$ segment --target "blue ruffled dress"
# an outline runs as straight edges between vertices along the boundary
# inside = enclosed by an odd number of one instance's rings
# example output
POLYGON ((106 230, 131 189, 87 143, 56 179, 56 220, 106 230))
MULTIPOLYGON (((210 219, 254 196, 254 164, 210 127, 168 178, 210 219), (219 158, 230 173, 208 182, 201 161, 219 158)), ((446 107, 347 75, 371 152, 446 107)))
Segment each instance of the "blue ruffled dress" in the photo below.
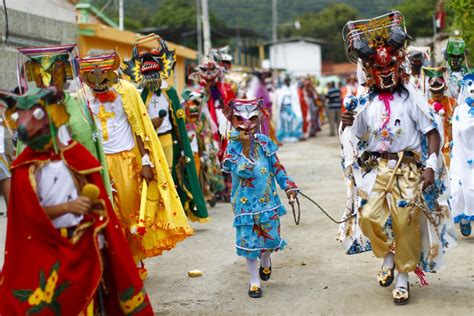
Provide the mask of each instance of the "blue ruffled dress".
POLYGON ((264 251, 277 251, 284 248, 287 242, 280 237, 280 217, 286 214, 286 210, 280 200, 276 190, 275 179, 282 190, 296 190, 297 186, 287 174, 276 154, 278 146, 263 134, 255 134, 251 151, 251 159, 242 154, 242 143, 236 140, 239 132, 233 131, 230 138, 223 163, 223 172, 231 173, 232 181, 232 188, 231 201, 234 213, 234 220, 233 225, 236 229, 236 247, 237 255, 252 259, 258 259, 264 251))

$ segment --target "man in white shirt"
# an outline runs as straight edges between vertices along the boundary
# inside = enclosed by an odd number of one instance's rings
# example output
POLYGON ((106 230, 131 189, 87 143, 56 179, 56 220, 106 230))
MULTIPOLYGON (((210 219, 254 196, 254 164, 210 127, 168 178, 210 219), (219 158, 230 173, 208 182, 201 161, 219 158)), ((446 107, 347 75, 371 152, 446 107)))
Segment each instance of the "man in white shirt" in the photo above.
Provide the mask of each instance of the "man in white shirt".
MULTIPOLYGON (((376 257, 383 258, 383 266, 377 277, 381 287, 388 287, 395 280, 394 269, 398 271, 393 292, 394 303, 401 306, 409 302, 409 293, 408 273, 416 270, 420 261, 422 246, 421 228, 418 219, 422 213, 419 207, 409 202, 421 196, 420 183, 426 188, 434 183, 437 164, 437 156, 440 150, 440 136, 433 119, 429 114, 429 106, 426 100, 414 86, 406 83, 408 75, 402 66, 405 56, 404 47, 407 37, 403 27, 397 26, 403 19, 400 13, 395 12, 380 18, 378 28, 383 28, 382 37, 376 37, 372 31, 373 24, 367 23, 367 31, 350 33, 346 44, 350 52, 360 59, 369 79, 364 83, 370 90, 358 98, 353 97, 357 112, 350 108, 342 116, 342 129, 352 126, 352 131, 361 142, 359 150, 365 151, 352 168, 361 169, 362 176, 356 180, 360 202, 358 210, 359 224, 363 233, 370 241, 370 247, 376 257), (429 155, 423 169, 420 162, 423 136, 427 138, 429 155)), ((354 24, 360 22, 348 22, 350 29, 354 24)))

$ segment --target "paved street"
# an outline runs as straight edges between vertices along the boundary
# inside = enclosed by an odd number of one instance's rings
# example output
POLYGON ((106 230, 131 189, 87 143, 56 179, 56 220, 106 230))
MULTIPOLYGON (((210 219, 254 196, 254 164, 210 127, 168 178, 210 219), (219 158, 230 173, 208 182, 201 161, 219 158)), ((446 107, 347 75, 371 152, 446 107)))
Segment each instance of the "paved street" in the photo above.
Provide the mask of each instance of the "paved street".
MULTIPOLYGON (((189 313, 212 314, 321 314, 328 315, 359 314, 448 315, 474 315, 474 238, 460 238, 458 247, 447 255, 448 266, 436 273, 428 275, 430 287, 421 287, 416 277, 411 275, 411 303, 404 307, 395 307, 392 302, 391 290, 379 287, 374 276, 381 264, 371 253, 353 256, 346 256, 336 239, 337 226, 303 199, 301 225, 295 226, 291 213, 283 218, 282 233, 290 243, 287 248, 273 257, 273 272, 271 280, 263 285, 264 297, 258 300, 247 298, 248 278, 244 259, 236 256, 234 249, 234 232, 232 228, 232 211, 228 204, 219 204, 211 210, 212 221, 206 225, 195 225, 196 235, 183 242, 175 249, 158 258, 148 260, 149 278, 145 283, 156 311, 160 313, 185 314, 189 313), (205 275, 199 278, 188 278, 187 270, 200 269, 205 275)), ((324 135, 312 140, 284 146, 280 153, 281 160, 304 192, 315 199, 332 214, 338 218, 344 205, 345 193, 339 162, 339 147, 337 138, 328 138, 325 130, 324 135)), ((6 220, 3 216, 0 220, 0 243, 3 250, 6 220)))

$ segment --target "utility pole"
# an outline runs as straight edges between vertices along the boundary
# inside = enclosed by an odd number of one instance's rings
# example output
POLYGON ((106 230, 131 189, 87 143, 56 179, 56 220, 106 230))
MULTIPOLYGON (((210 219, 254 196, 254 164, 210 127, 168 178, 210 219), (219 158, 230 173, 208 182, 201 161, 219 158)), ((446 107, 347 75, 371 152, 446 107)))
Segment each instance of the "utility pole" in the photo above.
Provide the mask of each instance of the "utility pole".
POLYGON ((201 5, 202 3, 202 17, 203 29, 204 49, 203 54, 206 55, 208 54, 211 47, 211 35, 209 17, 208 0, 202 0, 201 5))
POLYGON ((119 0, 119 29, 122 30, 124 29, 124 0, 119 0))
POLYGON ((277 34, 278 20, 278 15, 277 0, 272 0, 272 41, 274 45, 277 42, 278 38, 277 34))
POLYGON ((197 37, 198 59, 198 63, 202 60, 203 54, 202 32, 202 27, 201 8, 201 0, 196 0, 196 17, 197 37))

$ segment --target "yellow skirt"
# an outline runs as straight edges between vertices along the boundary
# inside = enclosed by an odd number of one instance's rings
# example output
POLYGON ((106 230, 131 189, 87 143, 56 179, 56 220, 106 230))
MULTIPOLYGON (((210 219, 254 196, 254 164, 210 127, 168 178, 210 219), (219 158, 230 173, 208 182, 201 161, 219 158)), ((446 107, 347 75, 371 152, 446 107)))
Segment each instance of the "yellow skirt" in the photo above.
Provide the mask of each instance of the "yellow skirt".
MULTIPOLYGON (((148 185, 148 189, 145 219, 146 227, 146 232, 143 236, 136 233, 137 226, 138 228, 141 191, 141 185, 142 181, 140 156, 137 149, 113 154, 107 154, 106 157, 112 184, 115 206, 115 210, 123 229, 133 255, 135 262, 146 258, 161 255, 163 251, 173 249, 178 242, 183 240, 193 234, 193 230, 189 226, 187 219, 184 212, 176 212, 176 210, 166 208, 159 192, 157 182, 153 181, 148 185)), ((176 197, 179 202, 179 197, 176 197)))

